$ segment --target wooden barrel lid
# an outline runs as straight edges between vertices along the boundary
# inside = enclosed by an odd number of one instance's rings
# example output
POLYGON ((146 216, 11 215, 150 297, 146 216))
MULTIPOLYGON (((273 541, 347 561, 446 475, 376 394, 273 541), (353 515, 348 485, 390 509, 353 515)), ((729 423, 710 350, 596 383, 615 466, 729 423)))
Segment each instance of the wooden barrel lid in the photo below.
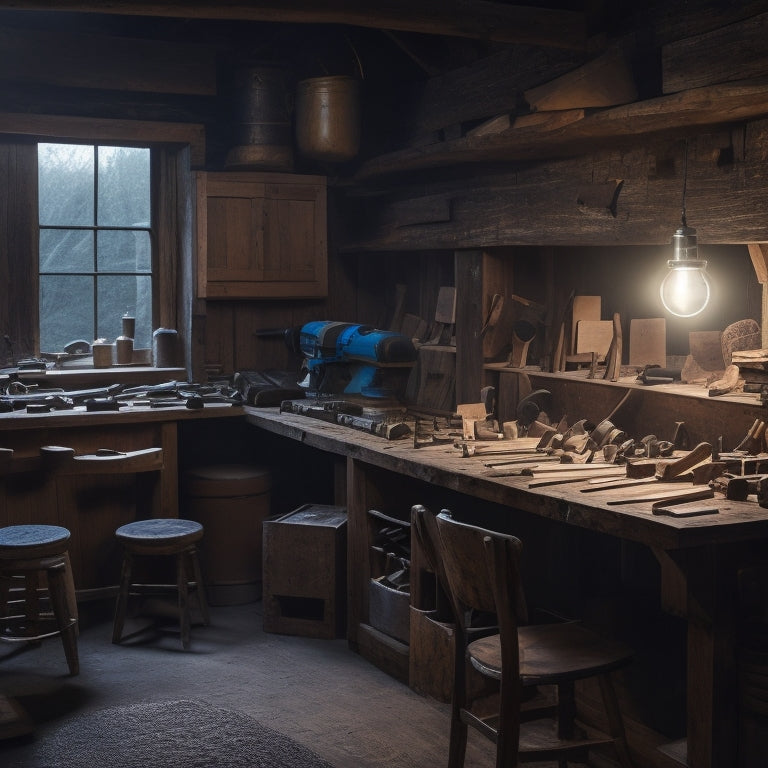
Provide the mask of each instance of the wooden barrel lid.
POLYGON ((223 464, 204 466, 188 470, 185 474, 185 491, 187 495, 194 497, 212 497, 216 498, 258 495, 268 492, 271 486, 271 474, 269 470, 263 467, 240 464, 223 464))

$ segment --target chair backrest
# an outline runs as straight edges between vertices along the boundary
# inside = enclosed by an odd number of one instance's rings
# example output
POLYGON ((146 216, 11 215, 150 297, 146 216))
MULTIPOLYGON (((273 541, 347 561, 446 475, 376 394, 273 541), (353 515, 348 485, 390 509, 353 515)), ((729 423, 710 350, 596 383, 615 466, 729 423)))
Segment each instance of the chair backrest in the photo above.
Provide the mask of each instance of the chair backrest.
POLYGON ((447 583, 455 608, 456 618, 466 630, 466 612, 471 609, 497 614, 500 631, 515 630, 518 625, 527 623, 527 608, 521 584, 520 567, 522 544, 518 538, 454 520, 446 509, 436 517, 436 526, 439 533, 440 553, 447 583))
POLYGON ((434 572, 443 588, 447 592, 448 587, 442 562, 442 558, 439 551, 439 532, 434 514, 422 505, 414 505, 411 509, 412 530, 430 569, 434 572))

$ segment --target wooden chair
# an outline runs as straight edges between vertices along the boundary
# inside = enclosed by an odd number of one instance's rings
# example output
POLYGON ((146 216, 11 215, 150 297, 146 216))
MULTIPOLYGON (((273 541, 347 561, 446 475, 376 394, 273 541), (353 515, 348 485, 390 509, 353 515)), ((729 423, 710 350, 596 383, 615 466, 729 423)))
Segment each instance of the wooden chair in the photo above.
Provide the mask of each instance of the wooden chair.
POLYGON ((631 651, 621 644, 605 640, 575 622, 529 625, 520 574, 522 544, 519 539, 453 520, 445 509, 436 517, 440 553, 456 620, 455 672, 450 731, 449 768, 463 767, 469 725, 496 743, 496 768, 509 768, 522 762, 557 761, 562 768, 570 761, 586 762, 591 748, 613 744, 622 767, 631 768, 622 719, 609 673, 631 661, 631 651), (609 734, 592 731, 588 737, 575 725, 575 680, 598 677, 609 734), (499 682, 498 708, 490 714, 477 709, 468 685, 468 669, 499 682), (472 610, 497 613, 498 633, 471 640, 467 619, 472 610), (558 701, 554 718, 549 707, 532 707, 525 715, 526 690, 533 686, 555 686, 558 701))

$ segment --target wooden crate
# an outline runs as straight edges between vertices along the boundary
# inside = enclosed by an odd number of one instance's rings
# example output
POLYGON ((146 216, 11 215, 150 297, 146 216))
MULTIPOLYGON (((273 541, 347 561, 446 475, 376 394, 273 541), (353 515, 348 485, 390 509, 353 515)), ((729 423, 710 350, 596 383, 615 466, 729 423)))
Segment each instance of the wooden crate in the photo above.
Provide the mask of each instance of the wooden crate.
POLYGON ((307 504, 279 518, 265 521, 263 525, 263 627, 265 631, 321 638, 334 638, 344 634, 346 618, 346 509, 342 507, 313 504, 307 504))

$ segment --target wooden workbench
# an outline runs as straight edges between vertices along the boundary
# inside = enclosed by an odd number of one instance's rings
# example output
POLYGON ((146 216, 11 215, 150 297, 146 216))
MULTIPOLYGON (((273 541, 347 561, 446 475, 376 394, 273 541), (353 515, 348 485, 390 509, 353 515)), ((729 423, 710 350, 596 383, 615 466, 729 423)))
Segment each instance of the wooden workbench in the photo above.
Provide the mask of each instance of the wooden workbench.
MULTIPOLYGON (((247 421, 257 428, 331 454, 346 478, 345 497, 334 500, 348 508, 349 643, 385 668, 396 666, 397 645, 375 635, 367 624, 368 597, 367 510, 386 506, 388 500, 405 498, 402 504, 422 503, 430 488, 449 494, 451 507, 471 504, 473 498, 501 506, 512 521, 524 514, 555 524, 590 531, 649 548, 658 560, 661 574, 661 602, 664 609, 687 621, 687 765, 697 768, 724 768, 732 766, 737 747, 735 708, 734 632, 735 576, 738 564, 755 546, 762 547, 768 540, 768 511, 751 502, 714 501, 719 513, 687 518, 672 518, 652 515, 650 503, 609 505, 610 494, 581 493, 582 482, 530 490, 527 477, 491 477, 479 457, 464 458, 450 445, 415 449, 411 440, 391 441, 341 426, 271 409, 245 408, 247 421)), ((648 755, 638 748, 646 766, 685 765, 685 742, 648 755)))

